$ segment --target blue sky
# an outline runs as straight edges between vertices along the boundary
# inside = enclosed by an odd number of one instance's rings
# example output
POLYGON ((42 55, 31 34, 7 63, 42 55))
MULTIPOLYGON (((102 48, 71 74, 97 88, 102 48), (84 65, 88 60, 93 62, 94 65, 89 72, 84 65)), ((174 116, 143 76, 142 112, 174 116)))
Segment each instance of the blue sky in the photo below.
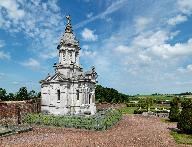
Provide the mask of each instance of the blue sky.
POLYGON ((94 64, 99 75, 98 82, 104 86, 111 87, 128 94, 149 94, 158 92, 161 93, 176 93, 188 91, 192 91, 192 8, 192 0, 165 0, 161 1, 157 0, 82 0, 0 0, 0 87, 7 89, 10 92, 15 92, 22 86, 26 86, 30 89, 40 90, 39 81, 47 76, 48 73, 54 74, 53 64, 58 61, 57 51, 56 47, 64 31, 66 22, 65 16, 69 14, 71 15, 74 33, 80 42, 81 50, 81 63, 86 71, 94 64))

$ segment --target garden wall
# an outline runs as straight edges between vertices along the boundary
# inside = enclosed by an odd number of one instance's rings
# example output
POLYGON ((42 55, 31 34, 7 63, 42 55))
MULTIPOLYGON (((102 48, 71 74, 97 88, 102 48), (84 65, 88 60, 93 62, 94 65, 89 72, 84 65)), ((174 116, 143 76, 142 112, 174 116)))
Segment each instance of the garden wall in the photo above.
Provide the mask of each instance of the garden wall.
POLYGON ((0 102, 0 125, 16 124, 20 124, 24 116, 28 113, 33 113, 40 112, 41 107, 40 102, 40 100, 35 101, 31 100, 27 100, 29 101, 6 101, 0 102))

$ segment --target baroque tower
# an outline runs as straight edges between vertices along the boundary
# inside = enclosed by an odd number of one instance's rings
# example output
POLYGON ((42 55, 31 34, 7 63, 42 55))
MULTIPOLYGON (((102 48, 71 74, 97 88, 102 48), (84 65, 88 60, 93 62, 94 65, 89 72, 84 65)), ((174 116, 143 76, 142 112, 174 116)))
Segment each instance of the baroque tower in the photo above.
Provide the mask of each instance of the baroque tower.
POLYGON ((40 81, 41 85, 42 100, 41 102, 42 104, 41 109, 43 113, 47 113, 61 115, 87 114, 91 114, 91 115, 95 114, 96 110, 95 101, 95 87, 97 75, 94 66, 90 71, 84 72, 82 67, 80 67, 79 59, 80 51, 79 41, 78 41, 73 33, 70 16, 66 16, 67 22, 64 35, 63 35, 57 48, 59 53, 59 62, 54 64, 55 72, 54 76, 48 75, 45 79, 40 81))

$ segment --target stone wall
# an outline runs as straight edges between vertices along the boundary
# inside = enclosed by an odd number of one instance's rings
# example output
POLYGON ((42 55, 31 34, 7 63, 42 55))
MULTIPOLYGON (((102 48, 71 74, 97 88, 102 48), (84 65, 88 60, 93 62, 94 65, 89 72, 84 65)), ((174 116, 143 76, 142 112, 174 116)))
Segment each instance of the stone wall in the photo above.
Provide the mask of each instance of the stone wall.
POLYGON ((12 101, 0 102, 0 125, 14 124, 18 124, 22 123, 22 120, 24 116, 28 113, 36 113, 40 112, 41 107, 40 102, 40 100, 34 101, 28 100, 30 101, 12 101))

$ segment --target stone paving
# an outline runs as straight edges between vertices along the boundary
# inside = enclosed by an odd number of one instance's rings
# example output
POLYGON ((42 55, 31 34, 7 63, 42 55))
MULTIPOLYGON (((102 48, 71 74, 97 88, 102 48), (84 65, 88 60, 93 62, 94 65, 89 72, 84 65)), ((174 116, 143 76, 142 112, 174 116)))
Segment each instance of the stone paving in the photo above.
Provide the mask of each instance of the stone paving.
POLYGON ((63 147, 67 146, 68 147, 81 147, 79 146, 88 147, 106 147, 104 146, 113 147, 167 147, 186 146, 184 145, 180 145, 176 144, 174 140, 170 135, 170 130, 176 128, 176 123, 166 123, 162 122, 159 118, 151 117, 146 117, 139 115, 124 115, 122 119, 118 124, 106 131, 91 131, 75 129, 71 129, 51 127, 35 127, 32 131, 1 138, 0 141, 0 146, 34 147, 47 146, 53 147, 58 146, 63 147))

